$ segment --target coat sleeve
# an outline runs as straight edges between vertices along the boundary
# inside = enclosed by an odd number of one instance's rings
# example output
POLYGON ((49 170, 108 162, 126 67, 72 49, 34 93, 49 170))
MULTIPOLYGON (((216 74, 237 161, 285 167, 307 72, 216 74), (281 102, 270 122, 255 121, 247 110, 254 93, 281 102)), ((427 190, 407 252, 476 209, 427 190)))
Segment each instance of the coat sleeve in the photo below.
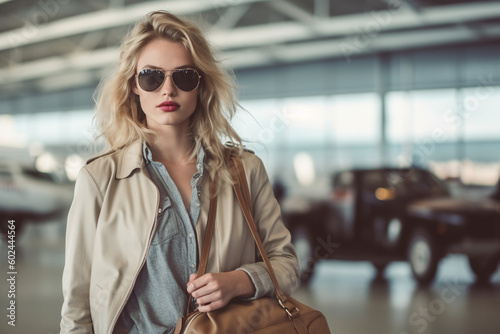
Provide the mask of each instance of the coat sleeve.
POLYGON ((87 169, 83 166, 76 181, 73 201, 68 216, 66 233, 65 256, 65 264, 62 277, 63 303, 61 313, 61 334, 70 333, 93 333, 93 325, 90 310, 89 295, 94 242, 96 227, 102 201, 101 195, 94 180, 87 169))
MULTIPOLYGON (((282 220, 280 207, 274 195, 269 179, 262 162, 258 157, 251 155, 248 159, 254 160, 244 164, 252 200, 252 208, 255 222, 258 227, 259 234, 278 281, 280 287, 284 294, 290 295, 297 286, 299 281, 299 266, 295 251, 291 241, 291 236, 288 230, 284 225, 282 220)), ((245 300, 257 299, 261 297, 274 295, 275 289, 263 261, 244 265, 236 269, 246 272, 250 277, 255 287, 256 291, 255 295, 245 300)))

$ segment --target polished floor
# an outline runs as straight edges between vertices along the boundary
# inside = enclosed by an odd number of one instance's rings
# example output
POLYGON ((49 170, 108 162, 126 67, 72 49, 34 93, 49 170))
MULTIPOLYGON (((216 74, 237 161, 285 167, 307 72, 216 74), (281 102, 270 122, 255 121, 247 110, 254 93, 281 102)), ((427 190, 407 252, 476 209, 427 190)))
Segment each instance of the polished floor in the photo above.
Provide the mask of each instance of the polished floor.
MULTIPOLYGON (((309 287, 301 287, 293 294, 297 299, 322 311, 327 317, 332 333, 337 334, 410 334, 418 333, 435 334, 500 334, 500 269, 495 275, 491 284, 477 286, 463 256, 450 256, 442 262, 436 283, 428 289, 419 289, 410 276, 408 265, 404 263, 394 263, 387 268, 384 277, 377 278, 370 264, 333 261, 327 261, 320 263, 309 287)), ((0 283, 1 304, 4 314, 0 326, 0 333, 44 334, 59 333, 60 308, 62 301, 61 282, 64 254, 64 244, 61 225, 57 223, 48 223, 41 225, 31 225, 26 228, 25 233, 16 240, 16 327, 7 325, 8 287, 7 246, 4 242, 0 243, 2 257, 0 263, 5 278, 0 283)))

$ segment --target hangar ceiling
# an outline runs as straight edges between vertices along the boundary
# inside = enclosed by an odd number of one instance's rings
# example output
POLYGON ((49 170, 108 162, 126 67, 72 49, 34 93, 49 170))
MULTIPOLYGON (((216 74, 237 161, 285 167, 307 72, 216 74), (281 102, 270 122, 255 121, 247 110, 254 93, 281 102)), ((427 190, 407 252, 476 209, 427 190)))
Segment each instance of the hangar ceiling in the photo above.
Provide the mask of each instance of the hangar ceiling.
POLYGON ((50 92, 95 85, 105 70, 117 62, 120 41, 136 20, 150 11, 163 9, 189 17, 198 22, 216 47, 223 52, 222 57, 227 64, 236 68, 247 68, 328 58, 344 58, 348 62, 357 55, 371 53, 430 47, 440 45, 496 40, 500 38, 500 1, 422 0, 377 0, 363 1, 307 0, 181 0, 159 1, 115 0, 102 1, 50 0, 0 0, 0 100, 21 92, 50 92))

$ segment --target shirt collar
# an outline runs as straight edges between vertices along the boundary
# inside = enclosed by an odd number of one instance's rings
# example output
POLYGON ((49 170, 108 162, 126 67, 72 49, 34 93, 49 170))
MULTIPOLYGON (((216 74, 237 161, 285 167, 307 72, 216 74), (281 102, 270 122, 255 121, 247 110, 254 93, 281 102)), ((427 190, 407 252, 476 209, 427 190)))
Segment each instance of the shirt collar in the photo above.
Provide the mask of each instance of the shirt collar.
POLYGON ((152 157, 152 153, 148 146, 147 145, 146 141, 143 141, 142 144, 142 151, 144 159, 146 163, 147 164, 148 164, 153 161, 152 157))
MULTIPOLYGON (((198 173, 203 174, 204 163, 205 153, 203 148, 201 144, 197 155, 197 159, 196 166, 198 173)), ((142 146, 142 150, 144 159, 146 164, 148 164, 154 161, 152 157, 152 153, 146 142, 147 141, 143 141, 142 146)))

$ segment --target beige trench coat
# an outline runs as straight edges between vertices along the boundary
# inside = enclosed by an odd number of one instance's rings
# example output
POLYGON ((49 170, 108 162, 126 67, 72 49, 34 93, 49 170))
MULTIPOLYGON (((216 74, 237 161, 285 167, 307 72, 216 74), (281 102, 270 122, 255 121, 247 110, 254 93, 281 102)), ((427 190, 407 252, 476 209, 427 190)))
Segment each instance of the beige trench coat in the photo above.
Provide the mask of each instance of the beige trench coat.
MULTIPOLYGON (((62 307, 61 333, 83 333, 112 334, 118 317, 132 291, 136 278, 145 262, 156 225, 159 201, 159 192, 147 173, 142 155, 142 142, 138 141, 124 148, 90 160, 81 170, 76 182, 74 198, 68 217, 66 236, 66 256, 62 282, 64 301, 62 307)), ((289 232, 283 225, 279 208, 261 160, 253 154, 245 152, 242 158, 251 194, 253 210, 260 235, 282 290, 289 295, 298 283, 298 263, 291 241, 289 232)), ((216 225, 206 272, 226 272, 240 268, 256 274, 257 280, 252 282, 266 295, 273 295, 274 288, 262 262, 257 262, 257 249, 230 184, 223 183, 218 199, 216 225)), ((209 206, 207 178, 204 177, 200 215, 196 227, 198 246, 202 244, 209 206)))

